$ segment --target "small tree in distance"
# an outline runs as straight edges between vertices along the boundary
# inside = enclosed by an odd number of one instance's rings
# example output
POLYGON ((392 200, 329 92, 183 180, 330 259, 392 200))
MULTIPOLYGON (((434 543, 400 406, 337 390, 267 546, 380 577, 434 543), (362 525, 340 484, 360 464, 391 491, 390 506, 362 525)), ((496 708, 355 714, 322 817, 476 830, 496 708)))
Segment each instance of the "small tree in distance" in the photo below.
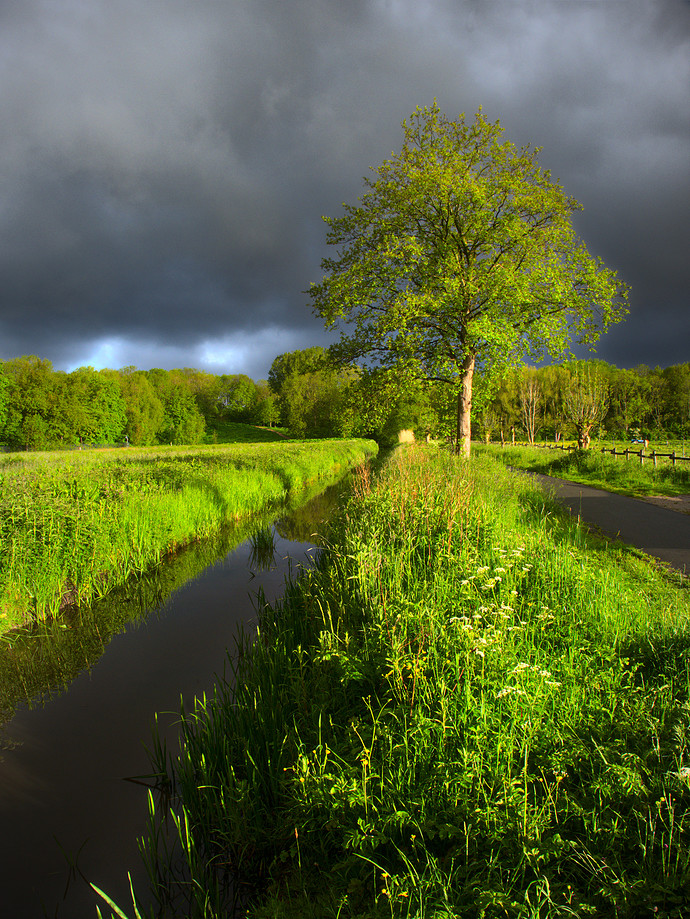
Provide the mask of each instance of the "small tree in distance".
POLYGON ((519 148, 503 140, 500 124, 487 122, 479 111, 471 123, 446 118, 435 104, 418 109, 404 125, 403 149, 374 170, 374 178, 364 178, 366 190, 357 205, 344 205, 344 215, 324 219, 328 226, 327 242, 338 249, 337 256, 323 260, 324 279, 310 288, 314 311, 331 328, 342 322, 355 328, 332 349, 345 361, 359 360, 372 366, 393 367, 413 377, 447 383, 457 391, 457 445, 469 457, 474 371, 481 367, 485 374, 524 361, 564 355, 572 339, 591 346, 606 328, 626 315, 627 290, 614 273, 590 254, 574 232, 571 215, 580 207, 536 162, 539 149, 519 148))
POLYGON ((535 371, 530 368, 524 368, 520 379, 519 392, 522 419, 529 444, 533 445, 535 441, 538 412, 541 403, 542 395, 541 388, 535 371))
POLYGON ((609 388, 608 383, 597 369, 593 369, 587 364, 576 364, 563 395, 563 403, 567 418, 575 427, 579 449, 588 449, 591 441, 591 432, 594 426, 602 421, 606 415, 609 407, 609 388))

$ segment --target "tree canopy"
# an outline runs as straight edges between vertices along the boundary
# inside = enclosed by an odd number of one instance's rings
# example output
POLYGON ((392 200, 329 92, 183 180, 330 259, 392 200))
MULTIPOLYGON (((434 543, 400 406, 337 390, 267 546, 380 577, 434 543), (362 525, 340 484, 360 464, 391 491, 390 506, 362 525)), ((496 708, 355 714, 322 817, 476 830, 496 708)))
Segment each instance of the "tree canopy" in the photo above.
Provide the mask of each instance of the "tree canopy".
POLYGON ((520 148, 503 139, 500 123, 487 123, 480 110, 468 124, 463 114, 452 122, 434 105, 418 109, 403 125, 403 146, 364 180, 366 190, 356 205, 344 205, 343 216, 323 218, 329 227, 327 242, 338 249, 336 257, 323 259, 324 279, 310 288, 314 311, 329 327, 352 326, 336 348, 344 360, 360 359, 371 366, 396 366, 411 376, 452 384, 458 391, 458 442, 469 455, 473 377, 476 366, 488 371, 524 361, 563 356, 572 340, 591 346, 606 328, 626 315, 627 289, 599 258, 592 257, 574 230, 572 217, 580 207, 536 162, 540 149, 520 148))

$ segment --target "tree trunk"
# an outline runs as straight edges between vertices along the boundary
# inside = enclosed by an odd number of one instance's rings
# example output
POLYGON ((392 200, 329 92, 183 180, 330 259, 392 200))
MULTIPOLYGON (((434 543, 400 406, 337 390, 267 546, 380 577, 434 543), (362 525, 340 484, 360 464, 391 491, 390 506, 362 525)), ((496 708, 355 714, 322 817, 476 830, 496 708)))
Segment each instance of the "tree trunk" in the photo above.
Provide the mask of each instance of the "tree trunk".
POLYGON ((463 361, 462 368, 461 387, 458 394, 457 413, 457 429, 456 452, 469 459, 470 453, 471 431, 471 417, 473 376, 475 365, 475 354, 468 354, 463 361))
POLYGON ((578 449, 583 450, 589 449, 591 441, 590 431, 593 425, 583 424, 577 426, 578 449))

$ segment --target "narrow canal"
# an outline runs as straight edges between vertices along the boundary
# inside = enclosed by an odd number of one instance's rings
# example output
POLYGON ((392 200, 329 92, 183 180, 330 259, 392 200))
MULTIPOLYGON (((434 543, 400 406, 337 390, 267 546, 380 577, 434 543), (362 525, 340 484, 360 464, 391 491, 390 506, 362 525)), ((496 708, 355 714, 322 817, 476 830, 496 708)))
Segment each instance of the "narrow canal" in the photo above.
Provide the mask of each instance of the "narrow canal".
MULTIPOLYGON (((51 652, 73 670, 79 670, 65 689, 33 692, 33 699, 18 702, 0 737, 0 919, 94 919, 98 901, 105 917, 111 911, 99 901, 87 882, 95 882, 132 916, 127 877, 130 869, 136 888, 146 890, 145 875, 135 842, 144 832, 147 793, 143 778, 150 769, 147 751, 155 712, 163 735, 174 750, 181 699, 190 708, 194 696, 210 690, 217 675, 223 675, 239 627, 252 628, 259 590, 271 601, 282 594, 287 574, 312 563, 315 547, 311 537, 322 525, 343 487, 334 486, 295 511, 259 528, 232 549, 233 534, 225 534, 216 561, 176 589, 175 565, 186 573, 204 565, 213 549, 208 545, 190 549, 152 578, 122 594, 83 614, 55 636, 61 651, 50 652, 41 634, 25 637, 23 643, 35 641, 33 657, 46 658, 48 671, 58 666, 50 661, 51 652), (78 667, 79 653, 93 654, 94 633, 106 632, 93 662, 78 667), (127 623, 117 626, 124 613, 127 623)), ((4 652, 0 665, 7 673, 23 650, 19 641, 4 652)))

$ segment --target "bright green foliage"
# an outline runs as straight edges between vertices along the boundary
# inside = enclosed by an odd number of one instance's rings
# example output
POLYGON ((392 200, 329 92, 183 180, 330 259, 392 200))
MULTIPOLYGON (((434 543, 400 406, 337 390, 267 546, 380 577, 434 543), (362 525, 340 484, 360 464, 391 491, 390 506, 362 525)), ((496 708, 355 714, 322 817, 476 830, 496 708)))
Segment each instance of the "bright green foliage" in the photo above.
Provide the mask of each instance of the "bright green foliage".
POLYGON ((366 191, 356 206, 346 205, 343 217, 324 218, 329 227, 327 242, 339 249, 336 257, 323 260, 324 279, 310 288, 314 309, 330 328, 342 322, 354 325, 354 331, 341 339, 340 352, 386 366, 397 363, 413 374, 464 386, 460 407, 462 436, 469 446, 473 372, 476 365, 485 369, 564 352, 572 338, 591 346, 602 331, 625 315, 626 289, 600 260, 592 257, 575 233, 571 218, 579 206, 537 163, 538 149, 518 148, 503 139, 500 124, 487 122, 479 111, 471 124, 462 116, 452 122, 435 105, 418 109, 405 124, 403 148, 375 170, 374 179, 365 179, 366 191))
POLYGON ((54 372, 50 363, 31 356, 5 362, 4 367, 6 377, 10 382, 7 392, 7 414, 4 437, 8 445, 16 449, 47 449, 52 443, 67 446, 84 443, 111 443, 121 439, 126 422, 125 405, 118 379, 109 371, 96 371, 90 367, 82 367, 69 374, 54 372))
POLYGON ((49 441, 50 426, 54 416, 55 402, 55 383, 51 362, 34 356, 28 356, 4 362, 3 369, 10 382, 4 437, 5 444, 16 449, 44 449, 49 441))
POLYGON ((65 417, 65 443, 92 443, 111 444, 120 441, 123 437, 127 420, 125 403, 117 376, 110 371, 96 371, 90 367, 81 367, 65 377, 63 391, 58 402, 57 412, 65 417))
POLYGON ((325 349, 318 347, 313 347, 284 353, 277 356, 273 361, 268 376, 268 383, 274 393, 280 395, 287 379, 292 376, 316 371, 324 365, 326 358, 325 349))
POLYGON ((224 419, 235 421, 246 421, 253 417, 254 411, 257 401, 257 390, 256 385, 248 376, 242 374, 238 375, 224 375, 220 377, 217 398, 224 419))
POLYGON ((648 411, 650 387, 649 378, 641 375, 632 370, 622 369, 611 374, 611 382, 610 391, 611 405, 617 425, 625 435, 629 435, 632 427, 640 428, 643 420, 648 411))
POLYGON ((50 449, 80 446, 121 444, 126 440, 132 445, 200 443, 217 438, 217 428, 230 420, 272 425, 280 421, 275 397, 264 380, 256 383, 244 375, 215 375, 190 368, 142 371, 130 366, 117 371, 81 367, 69 374, 53 370, 50 362, 31 356, 0 363, 0 442, 14 449, 50 449))
POLYGON ((158 436, 159 442, 173 444, 194 444, 202 441, 205 431, 205 422, 192 392, 187 383, 185 376, 175 371, 171 372, 156 368, 146 372, 147 377, 151 380, 163 405, 163 417, 158 436))
POLYGON ((668 414, 676 418, 678 429, 690 434, 690 362, 665 368, 661 374, 666 383, 666 410, 668 414))
POLYGON ((10 395, 10 390, 11 384, 9 379, 3 370, 0 363, 0 442, 2 439, 2 433, 5 427, 8 406, 10 395))
POLYGON ((119 372, 121 390, 125 401, 126 421, 126 435, 132 445, 139 446, 155 444, 163 425, 164 407, 152 383, 143 371, 138 371, 133 368, 125 368, 119 372))
POLYGON ((383 445, 390 446, 397 443, 399 432, 404 429, 412 430, 419 439, 423 439, 428 435, 440 438, 454 429, 448 417, 449 400, 447 387, 432 383, 423 383, 400 374, 393 369, 380 368, 365 369, 346 390, 340 415, 342 431, 347 436, 361 436, 372 437, 383 445))
POLYGON ((266 425, 272 427, 278 424, 280 420, 280 413, 277 396, 272 392, 267 381, 263 380, 259 380, 256 384, 256 390, 257 398, 255 414, 255 420, 258 425, 266 425))
POLYGON ((160 793, 150 798, 149 869, 164 916, 228 917, 232 890, 257 892, 246 913, 256 919, 393 919, 570 919, 590 916, 635 919, 649 914, 681 919, 690 911, 690 631, 687 593, 631 554, 588 537, 531 482, 477 456, 471 466, 438 452, 413 448, 400 452, 373 488, 365 472, 337 523, 319 566, 290 588, 283 603, 261 609, 259 634, 242 639, 231 684, 223 683, 183 714, 181 751, 173 757, 159 747, 150 771, 160 777, 160 793), (168 828, 174 825, 180 843, 174 847, 168 828))
POLYGON ((270 369, 268 381, 273 391, 277 396, 283 422, 293 436, 331 436, 342 432, 342 411, 346 389, 359 377, 355 367, 334 365, 323 348, 314 347, 283 354, 275 358, 270 369))

